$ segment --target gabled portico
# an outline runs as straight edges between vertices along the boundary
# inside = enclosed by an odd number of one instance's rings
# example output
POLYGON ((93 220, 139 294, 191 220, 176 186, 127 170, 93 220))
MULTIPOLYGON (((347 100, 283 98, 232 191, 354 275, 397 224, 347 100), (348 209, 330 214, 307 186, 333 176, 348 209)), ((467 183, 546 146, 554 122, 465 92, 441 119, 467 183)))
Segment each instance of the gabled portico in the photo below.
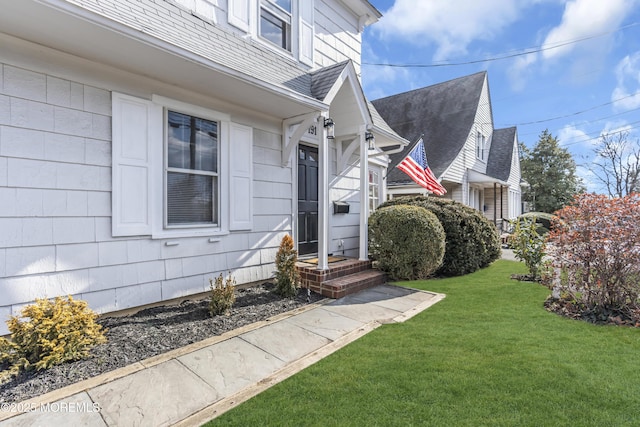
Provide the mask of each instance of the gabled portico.
MULTIPOLYGON (((294 194, 307 194, 300 188, 306 183, 300 175, 306 168, 301 165, 304 161, 300 144, 318 148, 317 177, 317 252, 312 253, 318 257, 317 270, 328 270, 328 255, 341 249, 346 252, 344 239, 334 235, 339 224, 354 224, 357 228, 357 247, 349 248, 362 261, 368 260, 367 243, 367 229, 369 212, 367 199, 368 167, 369 156, 386 155, 381 149, 387 147, 402 147, 408 143, 396 134, 379 118, 375 121, 363 93, 352 62, 348 61, 312 73, 312 92, 315 98, 329 106, 326 110, 291 118, 283 121, 283 165, 292 165, 294 194), (359 210, 341 214, 333 214, 333 202, 339 202, 359 210), (350 192, 349 187, 357 178, 357 186, 350 192)), ((301 213, 301 208, 294 208, 294 235, 299 249, 304 235, 308 230, 308 224, 301 224, 309 218, 301 213)))

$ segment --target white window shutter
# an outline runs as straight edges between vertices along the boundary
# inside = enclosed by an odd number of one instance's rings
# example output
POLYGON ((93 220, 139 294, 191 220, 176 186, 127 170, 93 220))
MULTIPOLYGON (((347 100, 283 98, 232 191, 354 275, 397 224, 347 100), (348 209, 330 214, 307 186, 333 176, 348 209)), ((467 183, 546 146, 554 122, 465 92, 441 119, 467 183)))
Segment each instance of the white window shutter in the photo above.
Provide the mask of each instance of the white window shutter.
POLYGON ((230 123, 230 138, 229 142, 230 150, 230 225, 230 230, 249 230, 252 228, 253 206, 253 128, 234 123, 230 123))
POLYGON ((151 170, 152 152, 151 154, 152 114, 156 111, 153 102, 113 92, 112 98, 112 236, 151 235, 151 205, 150 200, 151 170))
POLYGON ((245 32, 249 32, 250 28, 250 13, 249 15, 250 7, 250 0, 228 0, 228 22, 232 25, 245 32))
POLYGON ((299 46, 299 58, 301 62, 312 67, 314 64, 314 0, 301 0, 299 3, 300 7, 299 46))

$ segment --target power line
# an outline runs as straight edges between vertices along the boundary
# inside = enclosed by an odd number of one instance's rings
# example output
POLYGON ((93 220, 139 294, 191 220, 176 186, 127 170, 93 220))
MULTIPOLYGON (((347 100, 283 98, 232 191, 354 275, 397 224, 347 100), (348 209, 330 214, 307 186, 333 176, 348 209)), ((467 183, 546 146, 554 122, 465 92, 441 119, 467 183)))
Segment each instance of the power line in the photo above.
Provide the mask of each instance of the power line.
POLYGON ((551 118, 534 121, 508 125, 509 126, 523 126, 543 123, 560 119, 576 116, 614 103, 619 101, 640 95, 640 91, 633 94, 629 95, 601 104, 595 106, 587 109, 572 113, 564 115, 551 118))
POLYGON ((533 48, 528 48, 523 51, 512 53, 506 53, 495 57, 461 62, 457 62, 443 61, 438 63, 424 64, 404 64, 382 63, 362 62, 363 65, 392 67, 403 68, 428 68, 469 65, 481 63, 490 62, 528 55, 550 50, 577 43, 612 34, 619 31, 632 27, 640 25, 640 23, 633 23, 614 30, 585 37, 555 44, 549 46, 543 45, 533 48))
MULTIPOLYGON (((577 140, 568 143, 564 143, 560 140, 560 144, 562 147, 566 147, 595 140, 599 139, 604 134, 610 135, 614 135, 630 131, 628 130, 636 129, 640 127, 640 125, 636 126, 629 126, 631 125, 640 123, 640 121, 637 121, 626 124, 624 128, 616 131, 608 132, 597 131, 597 132, 586 133, 585 135, 591 135, 596 133, 600 134, 595 137, 577 140)), ((575 139, 580 137, 574 137, 575 139)))
MULTIPOLYGON (((635 108, 627 110, 623 112, 603 117, 601 117, 597 119, 589 120, 589 124, 593 124, 593 123, 619 116, 635 111, 640 110, 640 107, 636 108, 635 108)), ((519 136, 524 136, 537 134, 540 132, 529 132, 525 133, 519 133, 519 136)), ((564 129, 556 129, 556 131, 551 133, 557 133, 564 129)))

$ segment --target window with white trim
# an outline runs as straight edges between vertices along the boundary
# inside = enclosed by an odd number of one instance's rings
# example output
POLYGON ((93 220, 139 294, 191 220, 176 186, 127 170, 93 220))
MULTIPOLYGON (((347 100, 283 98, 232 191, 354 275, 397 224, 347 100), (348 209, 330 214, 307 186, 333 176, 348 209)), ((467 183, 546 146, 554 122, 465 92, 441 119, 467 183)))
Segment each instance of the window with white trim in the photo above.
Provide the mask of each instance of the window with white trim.
POLYGON ((237 230, 251 230, 253 218, 253 131, 251 127, 231 122, 229 115, 155 95, 152 101, 113 92, 112 99, 113 162, 112 167, 112 230, 114 236, 149 235, 160 238, 219 234, 237 230))
POLYGON ((486 137, 479 131, 478 130, 476 137, 476 157, 481 160, 485 160, 486 142, 486 137))
POLYGON ((379 183, 379 174, 375 171, 369 170, 368 191, 369 189, 369 212, 371 213, 375 211, 378 206, 380 202, 379 183))
POLYGON ((262 38, 287 51, 291 52, 292 48, 291 43, 292 13, 292 9, 291 0, 260 0, 260 7, 259 33, 262 38))
POLYGON ((198 225, 217 226, 219 222, 219 157, 218 122, 166 109, 165 149, 165 226, 169 227, 198 225))
POLYGON ((310 66, 314 66, 314 0, 228 0, 228 20, 229 24, 263 42, 267 45, 284 54, 291 55, 302 63, 310 66))

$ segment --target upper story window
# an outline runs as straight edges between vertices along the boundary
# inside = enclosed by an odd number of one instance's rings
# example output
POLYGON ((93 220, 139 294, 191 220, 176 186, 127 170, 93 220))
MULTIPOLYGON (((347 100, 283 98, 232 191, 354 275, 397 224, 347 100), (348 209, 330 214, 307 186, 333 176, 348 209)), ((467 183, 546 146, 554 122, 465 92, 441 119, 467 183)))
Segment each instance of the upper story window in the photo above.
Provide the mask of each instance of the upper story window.
POLYGON ((481 160, 485 160, 486 154, 485 156, 486 146, 486 138, 481 132, 477 132, 476 141, 476 157, 481 160))
POLYGON ((259 33, 261 37, 289 52, 292 50, 291 41, 292 17, 291 0, 278 0, 274 1, 268 0, 261 0, 260 7, 259 33))
POLYGON ((310 66, 314 66, 314 0, 228 0, 228 22, 234 27, 276 49, 283 54, 291 55, 302 63, 310 66))

